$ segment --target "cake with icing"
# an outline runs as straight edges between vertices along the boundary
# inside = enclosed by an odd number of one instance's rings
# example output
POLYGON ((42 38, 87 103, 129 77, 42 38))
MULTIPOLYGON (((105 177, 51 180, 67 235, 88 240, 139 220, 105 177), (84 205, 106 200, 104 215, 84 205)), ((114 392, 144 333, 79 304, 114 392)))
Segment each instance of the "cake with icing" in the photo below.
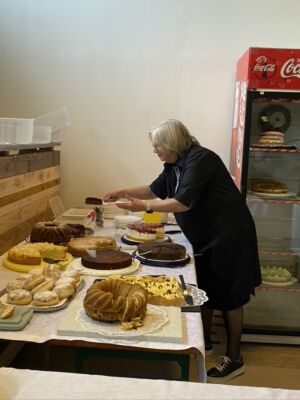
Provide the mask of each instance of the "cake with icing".
POLYGON ((30 241, 34 243, 37 242, 45 242, 57 244, 67 242, 72 238, 71 230, 67 224, 51 221, 41 222, 36 223, 32 229, 30 237, 30 241))
POLYGON ((126 230, 126 236, 130 239, 132 239, 140 241, 146 241, 144 242, 151 241, 160 240, 164 238, 164 226, 163 224, 159 224, 142 222, 135 222, 137 223, 132 223, 127 225, 126 230))
POLYGON ((263 266, 262 264, 261 269, 262 279, 264 282, 275 283, 285 283, 292 282, 292 275, 288 269, 284 267, 270 266, 269 265, 263 266))
POLYGON ((125 252, 117 250, 109 249, 104 249, 102 250, 97 250, 93 251, 89 254, 83 255, 81 259, 82 265, 88 268, 99 270, 109 270, 122 269, 127 267, 132 264, 132 256, 125 252))
POLYGON ((277 131, 265 131, 260 133, 259 142, 259 144, 264 145, 277 145, 279 146, 284 144, 284 133, 277 131))

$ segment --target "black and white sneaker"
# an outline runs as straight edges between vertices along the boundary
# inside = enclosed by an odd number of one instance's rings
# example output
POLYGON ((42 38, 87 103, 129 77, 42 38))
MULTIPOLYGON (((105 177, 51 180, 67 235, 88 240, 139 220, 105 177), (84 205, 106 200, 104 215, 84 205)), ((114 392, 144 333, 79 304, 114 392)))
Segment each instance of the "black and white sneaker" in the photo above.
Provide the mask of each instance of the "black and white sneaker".
POLYGON ((245 369, 244 363, 241 357, 240 360, 236 361, 231 360, 228 356, 222 356, 218 358, 220 360, 217 366, 210 369, 207 373, 207 379, 208 383, 223 383, 233 378, 234 377, 244 373, 245 369))

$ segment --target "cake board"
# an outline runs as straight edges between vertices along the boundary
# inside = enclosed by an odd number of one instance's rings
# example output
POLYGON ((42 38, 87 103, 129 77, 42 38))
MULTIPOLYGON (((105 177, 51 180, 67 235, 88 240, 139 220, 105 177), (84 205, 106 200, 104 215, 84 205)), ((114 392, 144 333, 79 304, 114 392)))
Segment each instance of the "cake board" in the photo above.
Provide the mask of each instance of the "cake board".
MULTIPOLYGON (((142 341, 146 340, 162 342, 171 342, 178 343, 182 342, 183 334, 181 309, 178 307, 166 307, 160 306, 159 308, 166 312, 169 321, 157 331, 147 333, 141 336, 124 336, 121 338, 113 338, 116 340, 127 340, 142 341)), ((84 330, 77 320, 77 315, 83 308, 82 301, 75 301, 69 308, 69 312, 66 318, 57 328, 57 334, 61 336, 86 337, 97 339, 104 339, 111 340, 112 337, 100 335, 94 332, 84 330)))

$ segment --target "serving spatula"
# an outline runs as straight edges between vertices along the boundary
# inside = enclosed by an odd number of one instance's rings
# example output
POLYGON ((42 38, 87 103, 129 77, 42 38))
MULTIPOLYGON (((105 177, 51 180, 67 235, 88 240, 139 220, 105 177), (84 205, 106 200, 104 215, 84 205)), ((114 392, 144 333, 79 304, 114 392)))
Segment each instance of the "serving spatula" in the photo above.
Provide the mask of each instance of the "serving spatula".
POLYGON ((185 301, 188 305, 192 306, 194 305, 194 301, 193 296, 188 293, 183 275, 179 275, 183 292, 183 294, 185 301))

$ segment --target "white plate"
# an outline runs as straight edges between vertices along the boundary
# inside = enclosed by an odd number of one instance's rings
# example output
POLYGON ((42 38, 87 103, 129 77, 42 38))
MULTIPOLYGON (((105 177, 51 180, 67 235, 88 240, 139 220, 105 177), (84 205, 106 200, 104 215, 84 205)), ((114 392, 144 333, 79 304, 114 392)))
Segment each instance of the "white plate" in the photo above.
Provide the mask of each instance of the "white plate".
MULTIPOLYGON (((194 302, 194 304, 195 305, 191 306, 187 304, 186 303, 186 307, 200 306, 204 304, 207 300, 208 302, 208 298, 205 291, 194 286, 189 284, 186 284, 187 290, 188 290, 188 294, 191 294, 193 298, 194 302)), ((185 306, 181 307, 184 309, 185 306)))
POLYGON ((289 286, 297 282, 298 281, 294 276, 293 278, 292 276, 291 281, 285 282, 276 282, 266 281, 262 280, 262 283, 267 285, 280 287, 289 286))
POLYGON ((248 193, 253 195, 261 197, 274 198, 284 198, 297 197, 297 193, 292 192, 282 193, 277 193, 279 194, 273 193, 265 193, 249 191, 248 193))
POLYGON ((104 277, 112 275, 128 275, 133 273, 138 270, 140 266, 140 262, 138 260, 134 259, 131 265, 127 267, 122 269, 106 270, 100 270, 92 269, 85 267, 81 264, 81 258, 74 260, 70 268, 79 272, 82 274, 87 275, 100 277, 104 277))
POLYGON ((121 322, 115 322, 111 323, 93 320, 86 314, 83 308, 79 309, 76 318, 76 320, 81 326, 85 331, 97 333, 98 335, 105 336, 112 338, 123 338, 136 337, 151 333, 160 329, 164 325, 168 322, 168 317, 166 311, 156 306, 148 304, 147 308, 149 315, 146 315, 144 321, 144 325, 135 329, 127 330, 123 330, 121 322))

